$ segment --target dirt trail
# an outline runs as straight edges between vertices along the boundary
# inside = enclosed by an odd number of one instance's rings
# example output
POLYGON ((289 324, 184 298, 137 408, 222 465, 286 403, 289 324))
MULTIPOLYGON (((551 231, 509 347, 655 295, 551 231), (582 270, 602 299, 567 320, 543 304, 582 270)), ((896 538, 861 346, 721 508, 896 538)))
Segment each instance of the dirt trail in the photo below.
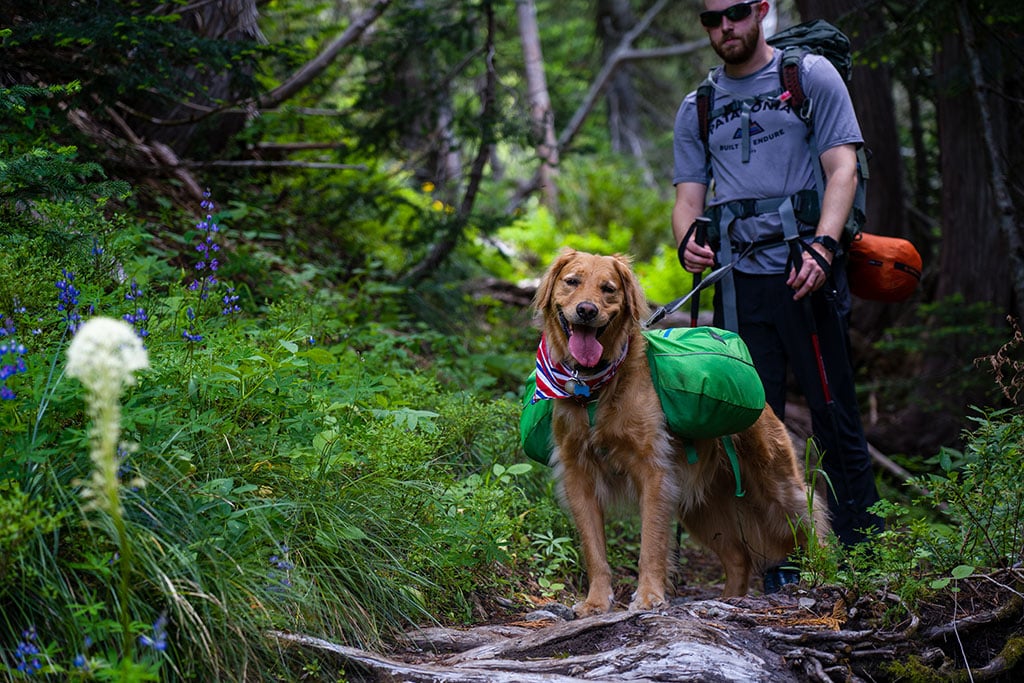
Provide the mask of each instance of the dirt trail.
POLYGON ((509 683, 589 681, 814 682, 856 682, 899 680, 955 680, 1014 682, 1024 679, 1024 570, 1012 569, 994 575, 974 576, 960 582, 958 593, 938 593, 935 602, 925 602, 913 613, 894 595, 850 596, 837 589, 787 586, 778 594, 726 600, 679 598, 664 610, 643 612, 618 611, 584 619, 572 619, 569 608, 553 603, 502 623, 460 628, 436 627, 413 630, 384 654, 344 646, 306 635, 280 632, 268 634, 284 644, 334 656, 346 681, 406 681, 412 683, 509 683))

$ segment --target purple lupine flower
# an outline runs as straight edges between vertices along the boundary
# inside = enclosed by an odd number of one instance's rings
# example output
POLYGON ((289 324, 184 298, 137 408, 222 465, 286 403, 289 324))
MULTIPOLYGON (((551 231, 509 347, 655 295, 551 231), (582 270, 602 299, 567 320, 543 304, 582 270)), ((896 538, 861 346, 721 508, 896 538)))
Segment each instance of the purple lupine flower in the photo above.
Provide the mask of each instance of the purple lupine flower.
POLYGON ((77 669, 88 672, 90 669, 87 653, 92 644, 92 640, 89 636, 85 636, 82 651, 75 656, 73 660, 73 664, 77 669))
POLYGON ((205 219, 196 224, 196 228, 200 231, 200 239, 194 249, 200 254, 200 258, 194 267, 197 276, 187 288, 191 291, 199 291, 201 300, 207 300, 210 290, 219 282, 213 273, 219 269, 219 262, 215 255, 221 249, 215 239, 220 227, 214 222, 212 215, 215 205, 209 198, 211 193, 207 190, 203 195, 203 199, 200 206, 206 213, 205 219))
POLYGON ((241 310, 237 303, 239 296, 234 294, 235 290, 233 287, 228 287, 227 292, 222 299, 224 306, 221 311, 221 315, 226 316, 240 312, 241 310))
POLYGON ((42 666, 38 656, 41 652, 36 644, 37 636, 34 626, 31 626, 22 633, 22 639, 17 645, 15 651, 15 658, 17 662, 16 669, 25 675, 29 676, 33 675, 41 670, 42 666))
POLYGON ((138 641, 140 645, 162 652, 167 649, 166 631, 167 619, 165 614, 161 614, 153 625, 153 637, 144 634, 139 636, 138 641))
POLYGON ((135 279, 132 278, 129 290, 125 295, 125 299, 136 304, 135 310, 122 316, 125 321, 132 325, 139 337, 144 339, 150 334, 145 326, 148 319, 148 315, 145 309, 140 303, 143 293, 135 279))
POLYGON ((16 398, 15 392, 7 386, 7 380, 15 375, 27 372, 27 365, 24 359, 24 355, 27 351, 26 347, 12 338, 6 338, 0 345, 0 400, 12 400, 16 398))
POLYGON ((276 592, 280 592, 285 590, 291 588, 292 584, 290 577, 290 573, 295 567, 294 563, 289 559, 290 549, 284 542, 278 543, 278 550, 280 554, 272 554, 269 558, 269 564, 272 566, 267 575, 271 582, 269 590, 276 592))
POLYGON ((195 321, 196 317, 194 309, 192 307, 188 307, 186 311, 186 316, 188 319, 188 329, 183 331, 183 337, 186 341, 193 342, 202 342, 203 336, 195 331, 195 321))
POLYGON ((62 268, 63 279, 57 281, 56 286, 59 292, 58 297, 57 310, 63 312, 68 331, 73 334, 81 324, 81 318, 78 309, 80 290, 74 286, 75 273, 62 268))

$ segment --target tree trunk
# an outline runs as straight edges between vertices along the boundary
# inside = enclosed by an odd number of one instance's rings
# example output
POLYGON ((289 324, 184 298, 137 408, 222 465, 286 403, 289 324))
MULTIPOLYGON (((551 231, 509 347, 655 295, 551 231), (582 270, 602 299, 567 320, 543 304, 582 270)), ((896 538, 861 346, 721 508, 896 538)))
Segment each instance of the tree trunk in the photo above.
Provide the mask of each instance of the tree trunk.
MULTIPOLYGON (((983 380, 964 386, 949 386, 946 378, 962 375, 965 363, 997 349, 985 346, 992 330, 1004 325, 1003 315, 1016 309, 1012 264, 1020 255, 1012 253, 1010 238, 1018 228, 1014 225, 1007 227, 1013 209, 1001 204, 994 191, 1006 178, 997 178, 1009 127, 1017 122, 999 97, 992 96, 992 89, 976 82, 966 45, 968 37, 950 32, 943 37, 934 61, 939 154, 942 189, 940 199, 941 240, 934 296, 936 302, 944 304, 925 325, 936 333, 931 341, 931 331, 922 339, 923 363, 916 375, 917 388, 911 398, 912 414, 903 415, 903 430, 911 432, 920 426, 936 445, 955 443, 964 425, 963 417, 969 405, 992 405, 983 380), (990 312, 978 311, 978 305, 991 305, 990 312), (995 164, 987 157, 990 152, 997 159, 995 164), (954 334, 956 325, 965 331, 954 334)), ((990 74, 1001 73, 998 41, 989 40, 983 58, 990 74)), ((980 29, 980 24, 961 26, 962 30, 980 29)), ((993 82, 995 89, 1004 83, 993 82)))
MULTIPOLYGON (((970 92, 975 105, 979 134, 987 162, 986 167, 992 201, 990 209, 992 222, 1007 246, 1010 293, 1014 299, 1005 307, 1018 317, 1024 300, 1024 246, 1008 184, 1008 165, 1003 150, 1007 148, 1004 122, 1006 118, 1002 99, 991 97, 990 93, 998 89, 989 85, 989 74, 985 73, 973 21, 966 3, 961 0, 957 5, 957 22, 970 73, 970 92)), ((990 48, 984 56, 984 61, 996 75, 1002 71, 1000 55, 990 48)), ((1005 92, 1004 87, 998 87, 999 92, 1005 92)))
POLYGON ((480 94, 481 110, 478 118, 482 128, 479 143, 458 209, 439 234, 423 260, 413 265, 398 279, 407 286, 413 286, 438 268, 458 245, 475 204, 496 138, 494 128, 498 78, 494 63, 496 32, 496 25, 493 3, 486 0, 481 5, 486 21, 486 35, 483 51, 486 71, 482 90, 480 94))
MULTIPOLYGON (((867 216, 866 230, 878 234, 912 238, 906 212, 902 160, 889 70, 882 65, 874 68, 862 63, 855 63, 849 85, 852 99, 870 157, 866 212, 867 216)), ((886 30, 881 15, 865 6, 864 0, 797 0, 803 20, 826 19, 849 35, 854 52, 863 48, 867 38, 881 35, 886 30)), ((855 304, 854 327, 869 338, 875 338, 896 319, 903 307, 857 300, 855 304)))
MULTIPOLYGON (((1012 289, 1006 236, 1002 233, 982 138, 980 134, 979 111, 970 82, 971 78, 961 39, 948 34, 937 57, 935 72, 940 77, 937 109, 943 190, 941 197, 942 246, 939 266, 942 277, 938 283, 936 295, 939 300, 954 295, 962 295, 967 303, 990 302, 1000 310, 1009 310, 1012 289)), ((995 111, 999 109, 998 103, 988 98, 995 111)), ((999 142, 1004 138, 1000 130, 999 142)))
POLYGON ((1024 600, 1012 586, 1019 580, 1011 571, 969 577, 958 582, 960 606, 948 592, 940 591, 922 615, 893 593, 856 595, 838 588, 795 586, 774 595, 719 600, 683 598, 658 611, 638 612, 618 611, 571 621, 571 609, 551 602, 512 621, 461 628, 429 627, 410 631, 387 655, 340 644, 302 633, 268 631, 265 636, 322 660, 324 675, 335 669, 366 675, 366 680, 448 683, 489 683, 611 681, 733 681, 776 683, 895 680, 912 657, 919 680, 1019 680, 1023 666, 1020 648, 1015 647, 1024 600), (943 651, 957 651, 961 637, 971 642, 969 670, 961 658, 943 651), (882 614, 890 615, 898 609, 901 619, 883 619, 882 614))
POLYGON ((544 202, 553 212, 557 212, 558 202, 556 180, 559 151, 554 126, 554 114, 551 105, 546 78, 534 0, 516 0, 520 36, 524 58, 526 80, 530 113, 536 145, 536 152, 540 162, 538 181, 544 197, 544 202))
MULTIPOLYGON (((199 149, 216 150, 243 128, 247 115, 238 111, 217 114, 216 118, 209 118, 208 113, 217 109, 220 102, 236 102, 240 96, 229 72, 207 73, 192 69, 188 75, 204 85, 195 100, 170 106, 163 100, 156 100, 147 96, 141 101, 132 103, 136 111, 145 116, 133 116, 124 120, 142 140, 164 145, 180 157, 189 156, 199 149)), ((180 10, 182 24, 198 36, 229 41, 266 42, 258 26, 258 10, 256 0, 223 0, 216 2, 194 3, 180 10)))
MULTIPOLYGON (((632 48, 634 41, 647 30, 651 23, 665 7, 669 0, 656 0, 639 21, 626 33, 594 79, 585 98, 557 137, 555 148, 561 154, 571 143, 619 68, 627 62, 648 59, 662 59, 687 54, 706 47, 706 40, 699 40, 658 49, 644 50, 632 48)), ((507 210, 510 212, 518 208, 525 199, 540 186, 538 176, 536 172, 532 180, 522 185, 508 203, 507 210)))
MULTIPOLYGON (((605 100, 608 110, 608 125, 612 152, 643 159, 643 147, 640 141, 642 136, 636 128, 638 124, 638 105, 630 65, 626 64, 613 74, 605 91, 605 100)), ((596 34, 602 45, 601 55, 602 63, 607 63, 618 47, 622 38, 635 24, 636 19, 631 10, 629 0, 600 0, 597 5, 596 34)))

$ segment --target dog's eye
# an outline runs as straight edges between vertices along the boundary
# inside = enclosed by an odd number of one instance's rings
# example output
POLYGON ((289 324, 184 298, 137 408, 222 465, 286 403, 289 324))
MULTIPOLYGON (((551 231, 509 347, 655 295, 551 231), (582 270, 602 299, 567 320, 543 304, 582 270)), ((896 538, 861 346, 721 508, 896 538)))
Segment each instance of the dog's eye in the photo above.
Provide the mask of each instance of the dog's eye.
POLYGON ((604 283, 601 288, 602 292, 606 294, 613 294, 617 292, 617 288, 614 284, 608 283, 604 283))
POLYGON ((564 279, 564 283, 568 286, 575 287, 579 286, 580 282, 579 278, 575 276, 569 276, 564 279))

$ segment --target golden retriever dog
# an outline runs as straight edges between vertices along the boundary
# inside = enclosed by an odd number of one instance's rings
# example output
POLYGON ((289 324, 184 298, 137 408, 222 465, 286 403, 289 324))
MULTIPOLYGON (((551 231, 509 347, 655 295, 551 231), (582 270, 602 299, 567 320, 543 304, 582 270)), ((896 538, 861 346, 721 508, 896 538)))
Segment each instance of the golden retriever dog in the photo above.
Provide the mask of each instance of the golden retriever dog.
POLYGON ((785 561, 796 545, 825 538, 827 518, 819 496, 809 497, 800 465, 784 425, 767 406, 752 427, 732 437, 738 457, 745 496, 736 498, 734 473, 719 439, 696 440, 697 463, 688 465, 683 441, 669 432, 650 373, 640 321, 650 311, 628 257, 596 255, 567 249, 556 259, 542 279, 533 302, 542 330, 541 350, 569 379, 561 385, 569 396, 553 399, 552 431, 555 447, 551 459, 561 500, 571 514, 579 533, 590 587, 585 600, 573 606, 577 616, 608 612, 614 603, 611 572, 606 553, 605 514, 624 502, 638 506, 641 525, 638 582, 629 610, 647 610, 666 606, 666 592, 671 590, 669 566, 675 556, 674 523, 679 519, 693 537, 717 554, 726 572, 723 596, 745 596, 752 575, 785 561), (588 415, 588 402, 598 402, 593 419, 588 415))

